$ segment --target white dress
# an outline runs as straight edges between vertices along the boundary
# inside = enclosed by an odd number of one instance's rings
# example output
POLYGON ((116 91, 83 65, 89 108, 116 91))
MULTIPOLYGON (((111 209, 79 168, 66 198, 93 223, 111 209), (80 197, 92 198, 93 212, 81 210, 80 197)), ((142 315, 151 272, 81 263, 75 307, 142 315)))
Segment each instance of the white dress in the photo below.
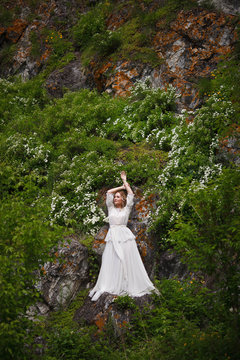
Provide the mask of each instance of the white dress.
POLYGON ((98 279, 94 288, 90 291, 89 296, 95 301, 105 292, 116 295, 128 295, 134 297, 138 297, 152 292, 155 288, 149 278, 144 266, 137 247, 134 234, 131 231, 127 226, 128 219, 133 205, 133 194, 127 194, 127 202, 125 208, 116 208, 113 203, 113 194, 107 193, 106 203, 108 208, 108 214, 110 227, 105 240, 106 244, 102 257, 102 263, 98 279))

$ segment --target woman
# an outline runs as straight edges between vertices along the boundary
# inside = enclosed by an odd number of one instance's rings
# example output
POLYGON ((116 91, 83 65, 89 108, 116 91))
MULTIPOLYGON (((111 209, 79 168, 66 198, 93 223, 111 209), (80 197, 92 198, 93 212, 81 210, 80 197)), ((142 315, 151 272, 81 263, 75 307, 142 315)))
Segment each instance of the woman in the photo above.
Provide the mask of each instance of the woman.
POLYGON ((121 177, 123 182, 122 186, 108 190, 107 195, 106 204, 108 208, 109 223, 110 227, 105 240, 106 244, 102 257, 102 263, 98 279, 94 288, 90 291, 89 295, 94 302, 99 298, 101 294, 105 292, 116 295, 142 296, 149 293, 155 289, 147 274, 136 245, 135 237, 131 231, 127 226, 128 219, 133 205, 133 200, 134 194, 126 179, 126 173, 122 170, 121 177), (127 190, 127 197, 125 192, 127 190))

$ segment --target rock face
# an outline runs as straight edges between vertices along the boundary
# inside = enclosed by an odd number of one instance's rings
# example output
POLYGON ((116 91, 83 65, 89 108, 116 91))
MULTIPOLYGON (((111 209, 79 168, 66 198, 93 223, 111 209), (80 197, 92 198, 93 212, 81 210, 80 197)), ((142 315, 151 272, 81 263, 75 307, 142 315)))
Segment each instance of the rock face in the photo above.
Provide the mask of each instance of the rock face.
POLYGON ((73 91, 86 88, 93 89, 95 85, 94 80, 92 74, 84 69, 81 65, 80 59, 73 61, 68 64, 62 69, 58 69, 51 73, 46 82, 46 86, 49 94, 55 97, 62 97, 66 89, 73 91))
POLYGON ((24 32, 27 26, 27 22, 21 19, 16 19, 11 26, 9 26, 6 30, 5 35, 7 40, 16 44, 24 32))
POLYGON ((238 166, 240 166, 240 126, 236 124, 235 124, 231 130, 231 131, 230 135, 226 135, 225 137, 221 139, 220 145, 220 149, 218 155, 220 161, 228 163, 234 163, 238 166))
POLYGON ((42 300, 29 310, 28 315, 33 316, 37 314, 46 315, 51 310, 58 310, 67 306, 82 287, 85 287, 89 279, 88 268, 88 249, 78 242, 77 238, 72 237, 65 240, 63 245, 59 246, 55 254, 55 259, 53 263, 45 263, 41 270, 41 276, 38 285, 38 287, 42 295, 42 300))
POLYGON ((44 266, 43 272, 46 272, 45 276, 42 280, 40 285, 44 300, 48 304, 51 309, 58 309, 67 305, 77 293, 81 286, 85 286, 88 279, 88 253, 87 248, 74 239, 70 239, 64 243, 63 247, 59 247, 58 251, 55 254, 55 259, 54 263, 49 263, 44 266))
POLYGON ((231 22, 234 16, 220 13, 197 9, 189 11, 181 11, 178 15, 175 21, 170 24, 170 28, 166 30, 166 27, 161 20, 157 25, 157 32, 153 40, 153 47, 162 64, 154 69, 148 65, 140 63, 134 63, 130 61, 120 61, 115 64, 110 62, 105 63, 101 68, 93 68, 95 81, 99 89, 118 96, 124 96, 128 94, 130 88, 136 80, 145 80, 147 76, 154 87, 164 88, 170 83, 174 86, 181 97, 180 99, 182 106, 190 109, 194 109, 200 105, 196 85, 199 79, 206 77, 210 77, 213 70, 215 70, 221 56, 228 54, 233 50, 233 46, 236 39, 235 27, 231 22))
POLYGON ((132 318, 134 311, 135 313, 137 308, 141 311, 147 305, 149 309, 153 308, 153 299, 148 294, 138 298, 136 297, 132 299, 128 306, 122 308, 113 301, 117 298, 116 297, 106 293, 104 293, 96 302, 92 302, 90 298, 87 297, 83 306, 75 312, 74 319, 80 326, 83 322, 89 325, 95 324, 97 327, 99 332, 103 330, 108 323, 113 327, 114 333, 116 337, 120 336, 123 332, 127 330, 127 326, 132 318))
MULTIPOLYGON (((207 10, 196 8, 190 11, 181 11, 170 24, 166 24, 165 19, 160 19, 156 25, 156 33, 150 45, 151 50, 159 60, 159 66, 153 67, 148 63, 138 62, 123 58, 117 61, 110 58, 105 62, 92 61, 88 69, 83 70, 81 63, 81 53, 75 52, 76 59, 56 70, 51 73, 47 80, 47 88, 50 94, 57 97, 63 96, 65 89, 73 91, 83 88, 91 88, 96 87, 101 91, 105 91, 115 96, 124 96, 128 94, 132 85, 138 80, 144 80, 148 77, 153 86, 164 88, 170 83, 176 88, 179 95, 179 108, 194 109, 201 105, 197 90, 197 84, 199 79, 211 76, 212 71, 214 71, 222 55, 229 54, 233 49, 237 34, 235 32, 237 20, 236 15, 240 13, 240 5, 238 0, 211 0, 219 11, 207 10)), ((15 43, 16 48, 13 59, 0 68, 0 74, 4 76, 19 74, 25 80, 31 78, 40 72, 46 65, 53 48, 46 38, 45 30, 61 34, 62 38, 66 41, 69 30, 77 20, 77 12, 83 13, 91 6, 97 3, 97 1, 71 1, 71 8, 69 2, 56 0, 40 4, 35 10, 35 20, 29 23, 29 15, 31 11, 27 6, 23 7, 21 15, 8 28, 0 27, 0 47, 15 43), (39 53, 34 55, 34 48, 37 44, 39 53), (65 24, 60 27, 56 24, 65 24)), ((127 3, 118 8, 116 7, 106 21, 107 30, 115 31, 128 21, 134 9, 127 3)), ((155 1, 149 5, 149 12, 160 6, 161 2, 155 1)), ((146 11, 146 5, 143 1, 140 6, 146 11)), ((199 5, 204 0, 198 0, 199 5)))
POLYGON ((180 280, 184 279, 185 277, 189 275, 189 270, 188 272, 187 266, 182 263, 180 258, 176 253, 166 250, 162 252, 161 252, 158 258, 157 265, 156 273, 159 280, 164 279, 162 278, 169 279, 175 277, 176 277, 180 280))
MULTIPOLYGON (((240 14, 240 4, 238 0, 211 0, 212 5, 214 5, 218 10, 222 11, 227 14, 235 15, 240 14)), ((201 4, 203 1, 204 0, 199 0, 198 2, 201 6, 201 4)))

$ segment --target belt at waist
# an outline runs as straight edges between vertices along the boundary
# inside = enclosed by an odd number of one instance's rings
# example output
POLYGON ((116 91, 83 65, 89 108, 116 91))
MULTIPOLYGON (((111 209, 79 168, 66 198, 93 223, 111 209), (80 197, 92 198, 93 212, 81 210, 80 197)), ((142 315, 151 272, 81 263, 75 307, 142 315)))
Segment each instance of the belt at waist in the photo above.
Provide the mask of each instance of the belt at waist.
POLYGON ((127 227, 127 225, 117 224, 115 224, 111 225, 110 223, 110 228, 115 227, 127 227))

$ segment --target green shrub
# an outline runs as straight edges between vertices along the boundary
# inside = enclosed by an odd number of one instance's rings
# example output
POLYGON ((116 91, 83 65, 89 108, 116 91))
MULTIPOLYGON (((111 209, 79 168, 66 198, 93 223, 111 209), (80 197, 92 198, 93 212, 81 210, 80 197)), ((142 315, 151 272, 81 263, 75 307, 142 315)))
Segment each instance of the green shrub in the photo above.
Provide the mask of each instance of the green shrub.
POLYGON ((116 140, 118 139, 129 140, 135 142, 139 142, 145 139, 151 141, 155 138, 151 135, 155 130, 159 132, 164 128, 171 128, 176 122, 176 118, 174 113, 176 93, 172 87, 169 87, 167 91, 164 91, 160 89, 152 89, 147 82, 140 82, 136 83, 132 90, 132 93, 128 100, 127 104, 124 108, 121 115, 116 119, 109 117, 102 127, 101 135, 105 137, 110 137, 116 140))
MULTIPOLYGON (((171 149, 168 154, 168 161, 167 166, 163 169, 162 174, 158 177, 159 183, 156 187, 160 196, 160 200, 156 210, 155 219, 153 220, 156 231, 161 233, 161 241, 166 244, 168 243, 168 231, 173 227, 176 220, 184 209, 185 199, 185 195, 194 191, 199 187, 204 188, 210 180, 218 176, 222 171, 223 166, 217 156, 219 148, 219 135, 225 131, 234 120, 235 114, 231 101, 226 101, 221 99, 221 95, 215 93, 207 100, 206 105, 196 111, 194 121, 187 123, 185 114, 179 115, 180 123, 167 132, 165 129, 156 133, 154 129, 151 136, 155 136, 154 142, 159 141, 158 147, 163 148, 167 142, 171 149)), ((189 211, 186 206, 184 211, 189 211)))
POLYGON ((55 61, 63 57, 66 53, 71 52, 73 51, 73 47, 71 42, 63 38, 63 36, 61 32, 53 31, 54 30, 50 30, 47 32, 47 36, 46 40, 47 44, 51 46, 52 51, 50 59, 50 63, 51 62, 55 61))
POLYGON ((116 304, 118 310, 125 310, 129 309, 134 310, 136 309, 136 305, 133 299, 127 295, 125 296, 119 296, 114 300, 114 304, 116 304))
POLYGON ((28 192, 27 201, 19 196, 14 199, 10 198, 1 202, 0 211, 1 226, 0 243, 0 257, 1 269, 0 282, 1 286, 0 307, 0 316, 1 320, 0 329, 0 351, 4 359, 24 359, 28 352, 29 346, 32 342, 32 338, 31 333, 32 323, 26 316, 26 310, 38 299, 39 295, 36 285, 37 281, 37 273, 40 269, 40 265, 50 259, 50 249, 63 237, 63 230, 56 227, 51 227, 47 219, 48 215, 46 205, 43 201, 37 205, 33 203, 36 195, 30 188, 28 192))
POLYGON ((99 34, 103 32, 104 31, 106 27, 105 22, 105 17, 102 9, 101 6, 98 6, 84 14, 81 14, 80 18, 78 22, 73 28, 73 34, 74 40, 76 45, 81 48, 85 48, 87 45, 88 47, 90 42, 91 43, 92 38, 95 34, 99 34))
POLYGON ((4 67, 12 61, 17 49, 16 44, 3 44, 0 51, 0 65, 4 67))
POLYGON ((106 57, 114 52, 120 47, 121 43, 121 39, 119 35, 119 33, 108 30, 104 31, 106 32, 101 33, 97 33, 93 35, 92 40, 92 46, 97 53, 99 55, 102 57, 106 57))
POLYGON ((0 22, 2 26, 7 27, 10 25, 13 19, 13 15, 12 11, 7 9, 4 5, 0 4, 0 22))
POLYGON ((235 260, 240 254, 240 236, 238 222, 239 224, 240 206, 240 191, 239 184, 240 176, 238 170, 229 169, 224 171, 220 176, 213 181, 208 186, 196 188, 193 192, 188 194, 186 202, 191 210, 191 214, 183 212, 178 219, 174 228, 170 233, 170 238, 174 245, 174 247, 194 270, 200 270, 215 277, 215 286, 219 287, 221 295, 226 300, 226 307, 235 309, 239 309, 239 287, 238 289, 239 277, 238 266, 235 260))
POLYGON ((29 132, 29 122, 31 123, 30 128, 34 128, 35 121, 35 117, 33 115, 34 111, 38 110, 44 106, 49 100, 46 95, 46 91, 43 86, 43 82, 40 78, 36 78, 23 83, 19 78, 14 81, 9 81, 4 79, 0 79, 0 90, 3 95, 0 100, 0 104, 1 128, 5 130, 10 132, 16 126, 15 130, 20 131, 24 133, 29 132), (6 130, 8 124, 9 122, 9 128, 6 130))

